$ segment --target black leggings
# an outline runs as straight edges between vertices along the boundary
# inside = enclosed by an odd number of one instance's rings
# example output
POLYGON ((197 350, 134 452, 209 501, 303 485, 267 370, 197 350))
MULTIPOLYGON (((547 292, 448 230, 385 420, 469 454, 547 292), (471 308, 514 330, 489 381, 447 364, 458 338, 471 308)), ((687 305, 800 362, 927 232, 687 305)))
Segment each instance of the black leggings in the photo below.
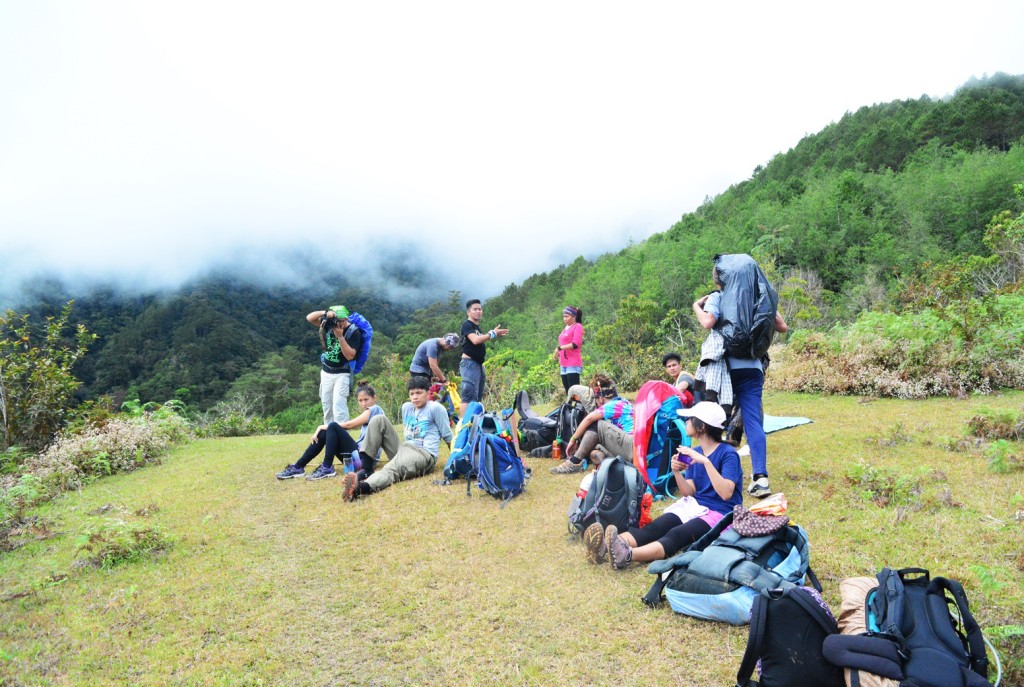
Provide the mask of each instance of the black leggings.
POLYGON ((569 373, 565 374, 560 374, 564 389, 567 393, 571 386, 578 385, 580 384, 580 373, 569 373))
POLYGON ((683 523, 677 515, 670 513, 664 513, 643 528, 629 528, 629 532, 635 540, 638 547, 657 542, 661 544, 665 551, 665 557, 669 558, 690 545, 712 529, 702 518, 695 518, 683 523))
POLYGON ((303 468, 326 448, 323 464, 329 467, 333 465, 334 458, 357 453, 359 449, 357 443, 346 430, 342 429, 338 423, 331 422, 326 430, 322 430, 318 433, 316 442, 311 442, 301 457, 294 465, 299 468, 303 468))

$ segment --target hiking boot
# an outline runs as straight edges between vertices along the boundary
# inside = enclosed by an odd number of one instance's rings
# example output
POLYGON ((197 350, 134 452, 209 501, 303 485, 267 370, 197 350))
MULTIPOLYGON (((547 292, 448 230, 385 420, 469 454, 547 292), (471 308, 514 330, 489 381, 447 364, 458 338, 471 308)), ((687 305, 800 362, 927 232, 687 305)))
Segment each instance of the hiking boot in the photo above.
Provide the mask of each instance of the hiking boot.
POLYGON ((328 466, 321 464, 310 475, 305 478, 310 481, 333 477, 338 473, 332 466, 328 466))
POLYGON ((748 493, 756 499, 762 499, 771 495, 772 491, 769 486, 769 482, 767 476, 761 476, 753 479, 748 489, 748 493))
POLYGON ((550 473, 555 474, 569 474, 582 472, 584 468, 583 462, 575 463, 570 459, 567 458, 557 466, 550 469, 550 473))
POLYGON ((359 482, 357 473, 348 473, 344 475, 342 485, 342 496, 344 501, 349 502, 354 501, 358 496, 359 488, 358 490, 359 482))
POLYGON ((304 469, 296 467, 295 465, 289 465, 283 470, 275 475, 278 480, 294 479, 293 478, 302 477, 305 473, 304 469))
POLYGON ((601 564, 605 562, 608 551, 602 526, 598 523, 594 523, 585 530, 583 536, 583 542, 587 549, 586 556, 588 562, 595 564, 601 564))
POLYGON ((632 549, 629 545, 618 533, 616 525, 609 525, 605 531, 605 535, 606 545, 612 567, 617 570, 620 570, 628 567, 632 560, 632 549))
POLYGON ((542 458, 551 458, 551 445, 545 445, 532 449, 529 453, 529 457, 542 458))

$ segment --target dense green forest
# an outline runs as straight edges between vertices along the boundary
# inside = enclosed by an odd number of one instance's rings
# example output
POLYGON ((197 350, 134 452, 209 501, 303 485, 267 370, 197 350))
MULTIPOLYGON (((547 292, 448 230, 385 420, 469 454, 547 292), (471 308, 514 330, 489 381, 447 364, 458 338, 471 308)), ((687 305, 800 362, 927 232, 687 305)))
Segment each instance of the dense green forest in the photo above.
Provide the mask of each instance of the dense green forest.
MULTIPOLYGON (((183 396, 198 407, 207 407, 223 399, 238 378, 263 364, 280 360, 283 351, 295 359, 280 386, 274 390, 277 405, 297 400, 300 380, 316 377, 308 373, 320 352, 315 329, 304 320, 308 312, 337 302, 350 304, 374 322, 374 350, 388 350, 399 325, 411 316, 414 307, 390 302, 368 289, 354 287, 338 289, 281 287, 263 288, 225 276, 205 278, 171 293, 132 296, 110 287, 94 289, 85 294, 68 294, 60 284, 50 282, 45 291, 56 294, 28 309, 38 320, 56 314, 62 302, 74 298, 74 319, 84 323, 98 338, 76 369, 83 384, 78 395, 86 399, 110 394, 118 404, 125 398, 159 402, 183 396)), ((367 365, 368 375, 376 370, 373 359, 367 365)), ((338 274, 337 283, 344 283, 344 277, 338 274)))
MULTIPOLYGON (((656 236, 591 261, 582 258, 509 286, 486 302, 484 324, 509 326, 510 335, 490 349, 489 377, 500 395, 514 384, 542 394, 559 388, 552 353, 566 303, 584 309, 586 370, 605 369, 628 387, 657 374, 661 352, 675 348, 693 363, 701 337, 688 307, 695 297, 711 289, 710 270, 715 253, 746 252, 757 257, 779 289, 783 311, 796 330, 824 330, 870 311, 900 309, 906 285, 930 265, 993 252, 984 240, 986 229, 997 212, 1021 213, 1023 201, 1014 194, 1014 185, 1024 181, 1024 77, 1000 74, 965 84, 946 100, 923 98, 865 106, 800 142, 656 236)), ((464 315, 461 293, 453 292, 432 305, 418 308, 387 301, 370 289, 262 288, 223 276, 198 282, 167 295, 126 296, 110 288, 75 295, 57 286, 25 310, 39 316, 56 313, 67 299, 75 297, 73 316, 99 337, 75 369, 84 383, 78 396, 157 401, 186 396, 189 403, 204 409, 240 393, 255 397, 258 412, 273 414, 292 404, 315 405, 317 339, 302 317, 330 301, 347 303, 367 316, 375 327, 374 350, 364 376, 372 377, 402 369, 421 339, 457 329, 464 315)), ((441 364, 457 368, 454 354, 441 364)))

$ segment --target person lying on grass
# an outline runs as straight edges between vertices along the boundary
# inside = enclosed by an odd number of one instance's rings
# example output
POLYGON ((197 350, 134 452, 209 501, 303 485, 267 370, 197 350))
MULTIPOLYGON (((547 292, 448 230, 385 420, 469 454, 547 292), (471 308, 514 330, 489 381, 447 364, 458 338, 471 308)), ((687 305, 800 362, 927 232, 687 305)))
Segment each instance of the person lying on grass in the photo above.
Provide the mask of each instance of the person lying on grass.
POLYGON ((441 439, 451 448, 453 435, 445 408, 438 403, 429 400, 430 379, 418 375, 408 381, 409 400, 401 406, 405 442, 399 446, 397 434, 389 422, 386 427, 379 427, 380 437, 376 436, 372 427, 368 431, 367 447, 373 447, 378 439, 387 452, 391 446, 395 448, 395 455, 380 470, 364 477, 355 472, 347 473, 343 479, 343 499, 350 502, 361 495, 367 495, 381 490, 396 482, 422 476, 431 472, 436 465, 441 439))
POLYGON ((613 524, 603 531, 599 522, 588 527, 583 536, 588 561, 599 564, 609 557, 613 568, 622 570, 633 561, 648 562, 671 557, 706 534, 736 505, 742 504, 742 468, 738 454, 732 446, 721 442, 726 419, 725 411, 717 404, 706 401, 676 412, 686 419, 686 434, 698 444, 696 448, 680 446, 670 465, 680 497, 659 516, 644 528, 631 528, 621 534, 613 524))
POLYGON ((375 390, 367 381, 361 381, 357 387, 357 402, 364 411, 355 418, 344 422, 321 425, 313 434, 311 442, 300 459, 275 475, 280 480, 291 479, 303 476, 307 464, 323 451, 324 455, 323 462, 305 479, 313 480, 334 477, 337 473, 332 463, 336 457, 351 456, 351 466, 354 471, 363 470, 367 476, 373 473, 382 447, 390 459, 397 451, 397 439, 392 446, 382 445, 383 426, 391 427, 382 408, 378 406, 375 390), (354 440, 347 431, 357 427, 361 428, 359 439, 354 440), (370 435, 375 437, 376 441, 370 441, 370 435))

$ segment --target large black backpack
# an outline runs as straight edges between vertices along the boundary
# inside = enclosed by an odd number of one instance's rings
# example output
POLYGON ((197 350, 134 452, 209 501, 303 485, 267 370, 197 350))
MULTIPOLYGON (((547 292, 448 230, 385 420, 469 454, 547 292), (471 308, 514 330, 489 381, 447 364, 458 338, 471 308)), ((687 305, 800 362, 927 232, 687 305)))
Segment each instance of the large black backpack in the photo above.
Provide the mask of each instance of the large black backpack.
POLYGON ((927 570, 916 568, 893 570, 885 567, 877 576, 878 586, 869 592, 865 602, 867 633, 859 636, 844 635, 830 638, 825 644, 826 656, 835 663, 851 669, 855 673, 860 670, 881 674, 873 665, 887 666, 894 671, 888 676, 901 680, 900 684, 918 687, 988 687, 988 664, 982 632, 970 611, 964 590, 958 582, 940 577, 931 579, 927 570), (878 663, 878 656, 885 656, 888 660, 878 663))
POLYGON ((631 464, 627 463, 619 456, 605 458, 595 472, 589 489, 584 497, 575 497, 568 511, 568 528, 572 534, 582 534, 585 529, 596 522, 603 526, 614 525, 621 531, 637 526, 640 518, 642 501, 646 486, 639 471, 631 464))
POLYGON ((823 645, 825 638, 838 633, 837 622, 820 597, 809 588, 797 586, 788 589, 765 592, 755 598, 751 611, 748 644, 737 674, 737 687, 845 687, 843 670, 823 658, 823 645), (760 662, 759 681, 751 680, 755 665, 760 662))
POLYGON ((574 398, 567 401, 559 409, 558 421, 556 431, 556 437, 564 444, 568 443, 569 439, 574 435, 579 425, 586 416, 587 412, 581 403, 574 398))
POLYGON ((735 358, 758 359, 766 355, 774 337, 778 295, 756 262, 747 254, 727 254, 716 256, 715 265, 723 285, 720 307, 721 313, 714 327, 723 335, 726 354, 735 358))
POLYGON ((561 407, 555 409, 545 416, 538 415, 531 407, 527 391, 522 390, 515 396, 514 407, 520 418, 517 424, 519 435, 520 450, 527 451, 550 446, 557 437, 561 407))

